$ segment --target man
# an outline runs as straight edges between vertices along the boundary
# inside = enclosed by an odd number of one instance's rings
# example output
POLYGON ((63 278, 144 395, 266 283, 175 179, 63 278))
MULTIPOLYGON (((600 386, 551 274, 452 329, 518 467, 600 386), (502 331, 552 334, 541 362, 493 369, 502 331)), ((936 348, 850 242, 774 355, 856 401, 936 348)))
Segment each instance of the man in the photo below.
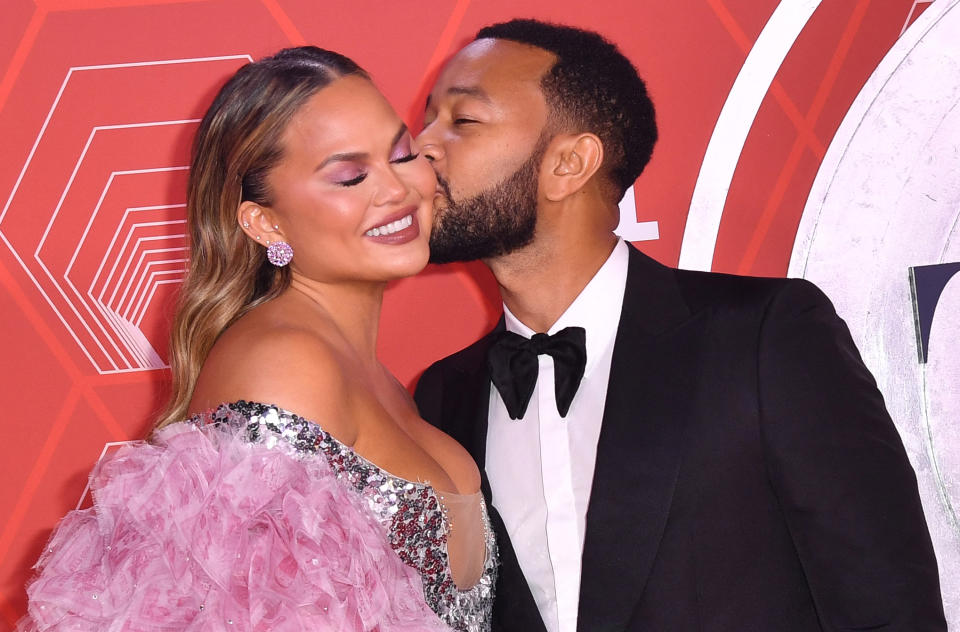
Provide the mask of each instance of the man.
POLYGON ((632 64, 597 34, 521 19, 485 29, 444 68, 430 94, 419 144, 438 174, 437 216, 430 247, 437 262, 480 258, 491 268, 501 289, 505 315, 493 333, 425 371, 415 394, 423 416, 462 442, 478 461, 499 541, 501 560, 494 625, 502 630, 795 631, 834 630, 945 630, 936 563, 917 492, 915 477, 877 388, 833 306, 812 284, 800 280, 760 279, 669 269, 615 238, 619 199, 645 166, 657 136, 652 105, 632 64))

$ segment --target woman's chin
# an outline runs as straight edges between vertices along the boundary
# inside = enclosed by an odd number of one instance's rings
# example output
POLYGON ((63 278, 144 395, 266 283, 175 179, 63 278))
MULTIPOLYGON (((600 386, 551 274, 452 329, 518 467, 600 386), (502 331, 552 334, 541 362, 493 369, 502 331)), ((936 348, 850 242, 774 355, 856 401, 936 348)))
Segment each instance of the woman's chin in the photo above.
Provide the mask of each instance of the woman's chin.
POLYGON ((398 279, 411 277, 420 273, 427 265, 429 257, 429 252, 425 251, 421 256, 413 257, 408 261, 404 261, 403 265, 397 265, 397 275, 393 278, 398 279))
POLYGON ((380 259, 380 274, 376 275, 380 277, 385 281, 392 281, 415 276, 426 267, 429 257, 429 251, 425 241, 421 247, 409 247, 414 245, 412 243, 402 249, 398 249, 387 259, 380 259))

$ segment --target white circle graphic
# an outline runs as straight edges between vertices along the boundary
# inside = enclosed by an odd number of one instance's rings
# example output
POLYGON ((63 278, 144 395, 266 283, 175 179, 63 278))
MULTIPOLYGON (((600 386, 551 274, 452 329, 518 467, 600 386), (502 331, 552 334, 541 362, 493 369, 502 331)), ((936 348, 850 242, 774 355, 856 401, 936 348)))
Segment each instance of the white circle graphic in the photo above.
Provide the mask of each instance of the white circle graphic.
POLYGON ((937 555, 948 622, 960 627, 960 404, 960 277, 949 282, 940 297, 931 330, 927 363, 920 363, 910 284, 910 267, 960 262, 960 39, 960 0, 940 0, 932 4, 891 48, 853 103, 827 151, 806 204, 792 254, 789 275, 811 279, 826 291, 847 323, 868 367, 874 374, 918 476, 921 497, 937 555))

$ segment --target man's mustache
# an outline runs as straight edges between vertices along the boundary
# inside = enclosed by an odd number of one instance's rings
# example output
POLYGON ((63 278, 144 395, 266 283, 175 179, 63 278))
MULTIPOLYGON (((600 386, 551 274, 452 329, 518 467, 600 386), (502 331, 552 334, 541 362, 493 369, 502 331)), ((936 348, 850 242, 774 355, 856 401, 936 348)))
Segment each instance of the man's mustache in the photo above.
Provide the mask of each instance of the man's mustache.
POLYGON ((452 198, 450 189, 449 184, 446 179, 441 176, 440 174, 436 174, 438 188, 440 189, 445 197, 448 201, 452 201, 452 198))

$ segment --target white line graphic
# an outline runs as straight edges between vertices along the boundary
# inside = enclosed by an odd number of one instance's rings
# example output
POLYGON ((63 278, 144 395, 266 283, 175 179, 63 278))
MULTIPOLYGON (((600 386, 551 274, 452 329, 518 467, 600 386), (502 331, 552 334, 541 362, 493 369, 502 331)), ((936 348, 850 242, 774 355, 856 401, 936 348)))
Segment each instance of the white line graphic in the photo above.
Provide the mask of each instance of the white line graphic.
MULTIPOLYGON (((185 119, 100 125, 93 127, 65 184, 64 189, 39 242, 30 247, 33 252, 32 262, 20 254, 27 249, 3 229, 3 224, 39 151, 40 146, 64 100, 68 84, 82 73, 120 69, 231 61, 253 61, 249 54, 238 54, 70 67, 60 85, 14 184, 0 212, 0 237, 26 275, 80 349, 99 373, 125 372, 163 365, 136 325, 121 318, 103 304, 102 297, 110 288, 110 277, 102 289, 99 299, 94 299, 94 287, 101 281, 107 255, 102 256, 91 287, 83 293, 74 285, 71 274, 112 181, 116 176, 146 173, 157 173, 186 169, 182 166, 114 172, 104 189, 63 274, 62 282, 71 289, 64 288, 43 258, 42 251, 96 135, 101 132, 147 127, 194 124, 197 119, 185 119), (55 286, 50 294, 48 282, 55 286)), ((127 209, 120 226, 127 220, 127 213, 143 209, 182 208, 183 204, 127 209)), ((144 305, 137 317, 141 322, 150 299, 140 298, 144 305)), ((186 239, 182 234, 165 236, 167 240, 186 239)), ((119 229, 108 248, 108 254, 117 243, 119 229)), ((151 294, 156 291, 156 282, 152 287, 151 294)))
POLYGON ((783 0, 774 11, 747 57, 723 106, 707 148, 692 198, 683 236, 678 266, 682 268, 700 270, 711 270, 717 237, 727 194, 746 139, 766 94, 784 59, 822 0, 783 0))

